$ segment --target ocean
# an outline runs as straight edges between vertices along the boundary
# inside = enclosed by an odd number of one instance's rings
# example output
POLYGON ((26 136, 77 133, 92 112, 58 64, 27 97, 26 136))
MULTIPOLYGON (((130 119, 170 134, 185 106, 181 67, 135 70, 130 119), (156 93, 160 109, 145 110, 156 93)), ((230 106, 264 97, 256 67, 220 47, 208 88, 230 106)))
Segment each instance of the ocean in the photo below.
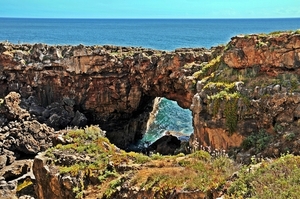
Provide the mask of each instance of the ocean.
MULTIPOLYGON (((45 43, 51 45, 76 45, 80 44, 89 45, 103 45, 107 44, 121 46, 131 46, 149 48, 170 51, 184 47, 203 47, 208 48, 229 42, 231 37, 240 34, 263 33, 267 33, 275 31, 292 30, 300 29, 300 18, 270 19, 36 19, 0 18, 0 41, 8 41, 16 44, 21 43, 45 43)), ((139 147, 153 142, 163 135, 167 131, 176 131, 188 136, 193 132, 191 112, 187 109, 183 109, 178 106, 176 102, 165 99, 161 99, 159 106, 159 111, 156 116, 155 120, 146 133, 142 140, 138 142, 139 147)))
POLYGON ((55 45, 69 44, 74 45, 82 44, 87 45, 98 45, 109 44, 121 46, 139 46, 163 50, 172 50, 182 47, 204 47, 209 48, 220 44, 224 44, 228 42, 232 36, 239 34, 264 33, 280 30, 294 30, 300 28, 300 18, 288 19, 29 19, 7 18, 0 18, 0 41, 8 41, 14 43, 43 43, 55 45))

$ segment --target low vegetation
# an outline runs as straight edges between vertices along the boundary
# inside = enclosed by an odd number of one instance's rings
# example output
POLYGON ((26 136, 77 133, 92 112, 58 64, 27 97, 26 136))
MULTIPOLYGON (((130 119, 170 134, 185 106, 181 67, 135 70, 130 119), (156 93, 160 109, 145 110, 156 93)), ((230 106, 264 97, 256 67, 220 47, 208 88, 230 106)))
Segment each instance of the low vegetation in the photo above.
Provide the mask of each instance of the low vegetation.
POLYGON ((253 133, 244 139, 244 140, 241 146, 244 150, 247 150, 251 148, 254 148, 256 154, 264 150, 268 145, 272 138, 270 135, 263 130, 261 130, 257 133, 253 133))
POLYGON ((193 74, 193 77, 196 79, 200 79, 210 75, 213 75, 213 73, 219 66, 221 62, 221 55, 217 56, 217 57, 213 59, 208 63, 203 64, 201 69, 193 74))
POLYGON ((110 143, 101 129, 97 126, 92 126, 82 129, 71 129, 64 137, 70 143, 65 145, 59 144, 46 152, 47 156, 53 159, 52 164, 58 165, 61 175, 67 175, 76 176, 84 174, 80 183, 72 189, 77 198, 82 198, 87 188, 86 182, 89 177, 96 177, 100 186, 99 197, 111 197, 122 185, 126 181, 132 186, 139 187, 142 189, 154 191, 179 189, 183 191, 193 191, 197 190, 205 193, 210 190, 220 189, 230 175, 237 169, 232 160, 225 156, 215 157, 211 157, 209 153, 204 151, 197 151, 189 155, 179 154, 176 156, 163 156, 159 154, 155 154, 148 156, 139 153, 131 152, 126 152, 119 149, 110 143), (62 151, 64 155, 75 155, 76 157, 89 156, 89 161, 77 159, 73 164, 61 161, 59 155, 62 151), (130 172, 120 172, 120 165, 130 168, 130 172), (135 173, 129 178, 127 174, 131 172, 135 173), (102 190, 104 186, 106 189, 102 190))
POLYGON ((295 199, 299 198, 300 192, 300 157, 289 154, 287 154, 273 161, 264 161, 259 164, 247 166, 244 166, 239 172, 238 178, 229 185, 228 191, 225 198, 254 198, 267 199, 271 198, 276 199, 286 198, 295 199))
MULTIPOLYGON (((140 190, 155 192, 163 198, 169 193, 175 190, 180 192, 197 191, 201 191, 206 195, 223 193, 226 198, 297 198, 300 193, 300 185, 299 181, 300 177, 300 157, 289 154, 283 156, 275 160, 269 160, 258 163, 254 162, 247 166, 243 166, 236 163, 225 154, 221 152, 219 156, 213 156, 207 152, 202 150, 196 151, 188 155, 180 154, 173 156, 163 156, 159 154, 154 154, 150 156, 146 156, 142 154, 133 152, 126 152, 117 148, 105 137, 105 133, 97 126, 91 126, 83 129, 73 129, 69 130, 64 137, 68 142, 68 144, 60 144, 55 147, 48 150, 46 155, 52 159, 52 164, 59 168, 61 175, 69 175, 79 178, 78 182, 72 189, 77 198, 84 198, 89 196, 89 187, 93 185, 93 189, 97 189, 96 194, 98 198, 114 198, 117 191, 124 189, 124 186, 130 189, 130 187, 140 190), (61 161, 59 154, 70 155, 77 157, 88 157, 89 160, 77 158, 73 164, 61 161), (92 179, 97 179, 97 186, 90 184, 92 179)), ((263 150, 271 138, 261 130, 259 133, 249 136, 241 146, 245 148, 253 147, 259 150, 263 150)), ((20 188, 28 184, 26 180, 26 183, 19 186, 20 188)))

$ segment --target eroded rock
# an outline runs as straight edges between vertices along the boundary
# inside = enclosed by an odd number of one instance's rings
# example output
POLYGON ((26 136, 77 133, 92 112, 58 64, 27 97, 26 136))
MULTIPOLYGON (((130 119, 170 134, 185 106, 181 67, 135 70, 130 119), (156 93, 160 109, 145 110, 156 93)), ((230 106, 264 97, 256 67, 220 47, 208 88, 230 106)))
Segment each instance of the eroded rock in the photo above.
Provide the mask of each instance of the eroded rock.
POLYGON ((194 94, 192 73, 199 68, 202 62, 207 62, 221 50, 217 48, 209 50, 203 48, 195 49, 179 49, 174 52, 167 52, 149 49, 139 48, 108 46, 50 46, 43 44, 28 45, 30 44, 16 45, 5 43, 0 43, 0 64, 1 68, 0 97, 5 97, 11 90, 20 93, 23 99, 34 98, 32 102, 27 103, 26 109, 37 118, 39 122, 44 122, 57 129, 69 126, 85 124, 85 116, 88 123, 96 123, 107 131, 107 135, 114 143, 123 148, 136 140, 145 129, 154 98, 160 96, 176 101, 182 107, 189 108, 194 94))
POLYGON ((0 137, 2 138, 0 142, 0 176, 3 176, 6 184, 1 187, 0 193, 3 197, 14 198, 17 193, 17 184, 22 182, 28 174, 30 179, 35 179, 29 174, 31 171, 32 161, 26 159, 32 158, 41 151, 43 151, 52 146, 51 137, 54 133, 54 129, 33 119, 29 113, 29 112, 19 106, 21 100, 19 94, 11 91, 5 98, 0 108, 1 113, 6 119, 0 127, 0 137))

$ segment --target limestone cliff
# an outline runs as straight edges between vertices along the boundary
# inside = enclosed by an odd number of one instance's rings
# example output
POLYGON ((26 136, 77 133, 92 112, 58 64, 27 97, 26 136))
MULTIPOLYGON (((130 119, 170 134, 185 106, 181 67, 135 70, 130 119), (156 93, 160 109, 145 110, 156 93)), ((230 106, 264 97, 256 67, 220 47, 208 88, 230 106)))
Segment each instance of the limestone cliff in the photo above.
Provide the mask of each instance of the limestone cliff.
POLYGON ((209 49, 179 49, 173 52, 158 51, 149 49, 125 47, 105 46, 50 46, 42 44, 28 45, 30 44, 16 45, 5 43, 0 44, 0 97, 4 97, 10 90, 19 92, 24 100, 24 106, 41 121, 58 128, 62 128, 76 124, 97 123, 106 131, 109 139, 114 143, 123 148, 141 136, 141 132, 145 129, 154 98, 160 96, 175 100, 183 107, 193 110, 194 133, 191 143, 195 141, 204 146, 226 149, 235 146, 239 146, 247 136, 254 132, 263 131, 271 135, 279 131, 286 135, 294 135, 297 130, 299 94, 298 84, 299 80, 298 76, 300 35, 296 32, 289 32, 268 34, 236 36, 225 46, 209 49))
POLYGON ((233 37, 226 46, 223 53, 213 60, 194 75, 198 80, 196 87, 197 93, 195 94, 191 108, 193 112, 194 131, 190 144, 198 142, 205 146, 211 146, 215 148, 227 149, 231 147, 237 147, 241 145, 243 150, 251 150, 244 155, 249 157, 254 154, 259 154, 269 156, 277 156, 288 151, 298 154, 299 150, 299 144, 297 140, 299 130, 299 113, 300 99, 299 74, 300 36, 297 31, 288 33, 279 33, 244 35, 233 37))
POLYGON ((193 94, 193 79, 191 75, 195 66, 183 67, 195 62, 198 68, 200 63, 209 61, 213 55, 208 49, 180 49, 173 52, 168 52, 139 48, 107 46, 50 46, 42 44, 28 45, 30 44, 16 45, 5 43, 0 43, 0 97, 4 97, 11 91, 16 91, 25 99, 30 97, 35 103, 27 103, 27 110, 32 109, 40 121, 54 127, 58 130, 72 124, 75 112, 83 113, 87 118, 88 123, 97 123, 108 132, 107 135, 112 142, 123 148, 133 141, 141 136, 141 132, 145 129, 154 98, 160 96, 177 101, 181 107, 189 108, 193 94), (55 104, 53 109, 53 103, 61 103, 60 107, 55 104))

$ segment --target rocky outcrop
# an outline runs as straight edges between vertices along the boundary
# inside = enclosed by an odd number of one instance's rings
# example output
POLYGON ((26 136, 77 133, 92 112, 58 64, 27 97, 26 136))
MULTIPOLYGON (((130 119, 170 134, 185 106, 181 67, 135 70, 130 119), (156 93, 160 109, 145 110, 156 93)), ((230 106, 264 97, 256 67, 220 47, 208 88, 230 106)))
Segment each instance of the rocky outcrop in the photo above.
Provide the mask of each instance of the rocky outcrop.
POLYGON ((170 135, 164 135, 164 136, 160 138, 149 146, 147 149, 147 150, 152 151, 154 151, 154 153, 158 153, 164 155, 174 155, 176 150, 180 148, 181 144, 181 142, 177 137, 170 135))
POLYGON ((2 167, 8 165, 12 163, 17 159, 23 158, 27 156, 35 156, 38 152, 43 151, 51 146, 52 146, 50 137, 54 134, 54 130, 46 125, 47 124, 42 124, 35 120, 31 118, 30 114, 24 109, 20 108, 19 104, 20 102, 20 95, 14 92, 12 92, 5 97, 4 101, 1 105, 0 110, 3 118, 3 123, 0 127, 1 139, 0 145, 2 161, 1 162, 2 167))
POLYGON ((1 112, 5 122, 0 126, 0 130, 2 138, 1 149, 13 151, 17 159, 18 153, 30 155, 34 155, 41 151, 45 150, 51 146, 51 142, 50 137, 54 132, 54 130, 46 125, 42 124, 35 120, 31 118, 30 114, 24 109, 20 108, 19 104, 20 102, 20 95, 14 92, 12 92, 4 98, 4 102, 1 106, 1 112))
MULTIPOLYGON (((209 192, 185 190, 184 180, 178 191, 176 186, 166 190, 140 189, 144 185, 154 186, 161 181, 149 177, 140 183, 136 175, 149 174, 151 169, 163 173, 180 173, 194 169, 193 164, 200 160, 205 160, 209 156, 204 154, 170 159, 165 162, 156 162, 132 152, 127 153, 112 145, 103 137, 104 131, 99 131, 101 135, 88 133, 98 133, 96 128, 82 130, 75 128, 73 134, 64 137, 46 125, 59 129, 71 126, 83 126, 87 123, 97 123, 107 131, 107 137, 114 143, 123 148, 136 139, 146 127, 154 97, 163 96, 177 101, 181 106, 192 110, 194 131, 190 141, 191 150, 205 149, 216 151, 234 149, 236 159, 242 162, 254 155, 274 157, 287 152, 299 154, 300 145, 299 138, 300 125, 299 34, 293 32, 264 35, 250 35, 233 37, 227 46, 209 50, 201 49, 180 49, 173 52, 167 52, 136 48, 127 48, 108 46, 49 46, 41 44, 29 45, 14 45, 3 42, 0 46, 0 100, 0 173, 0 190, 2 195, 9 197, 15 194, 17 181, 29 184, 36 180, 36 194, 38 198, 73 198, 83 196, 96 198, 95 187, 101 184, 102 198, 149 197, 163 196, 173 198, 201 198, 218 196, 213 189, 209 192), (57 147, 39 155, 35 159, 33 167, 34 176, 30 174, 31 162, 23 162, 23 158, 32 157, 51 146, 53 141, 57 147), (84 141, 77 140, 75 136, 82 136, 84 141), (182 168, 188 164, 188 169, 182 168)), ((180 143, 175 132, 171 135, 166 135, 152 146, 153 150, 168 154, 174 154, 180 143)), ((193 173, 185 173, 191 177, 199 175, 198 170, 193 173)), ((204 164, 214 164, 211 159, 204 164)), ((60 132, 68 132, 68 128, 60 132)))
POLYGON ((3 197, 12 198, 18 193, 17 185, 22 183, 26 178, 34 181, 34 176, 29 174, 32 172, 31 168, 32 160, 26 160, 34 157, 38 153, 52 146, 51 137, 54 133, 54 129, 50 128, 45 124, 41 124, 30 116, 29 112, 19 106, 21 100, 19 93, 11 92, 1 101, 0 108, 1 117, 0 132, 0 176, 2 176, 0 188, 0 193, 3 197))
POLYGON ((34 96, 30 96, 29 98, 23 100, 21 104, 21 106, 25 108, 32 116, 36 118, 39 122, 44 123, 51 127, 52 127, 56 130, 64 129, 65 128, 69 126, 73 126, 82 127, 86 125, 87 123, 87 119, 85 115, 79 111, 74 109, 75 103, 73 99, 67 98, 66 97, 61 100, 63 101, 54 102, 49 105, 45 107, 41 106, 38 101, 34 96))
POLYGON ((34 103, 28 104, 27 108, 29 112, 34 113, 41 122, 45 122, 56 129, 74 125, 74 113, 83 113, 87 118, 87 123, 97 123, 108 132, 107 135, 112 142, 123 148, 140 136, 141 132, 146 129, 146 123, 155 97, 161 96, 177 101, 180 106, 189 108, 193 94, 193 79, 190 75, 200 67, 200 63, 209 61, 214 55, 215 50, 197 49, 179 49, 174 52, 167 52, 140 48, 105 46, 50 46, 43 44, 28 45, 30 44, 16 45, 8 43, 0 43, 0 98, 15 90, 25 99, 34 98, 34 103), (50 109, 60 109, 54 113, 50 109), (60 103, 53 106, 53 103, 60 103))
POLYGON ((299 150, 299 144, 297 141, 297 132, 299 132, 299 123, 298 109, 300 101, 299 61, 300 45, 300 35, 296 32, 291 33, 274 33, 267 35, 249 35, 233 37, 224 49, 224 53, 207 65, 210 67, 202 69, 197 75, 198 81, 196 85, 197 93, 194 95, 191 109, 193 113, 194 133, 190 141, 191 145, 198 142, 198 146, 211 146, 218 149, 228 149, 234 147, 239 147, 242 143, 242 150, 252 150, 243 155, 250 157, 255 154, 266 156, 277 156, 288 151, 298 154, 299 150), (293 136, 287 142, 286 138, 291 132, 293 136))
POLYGON ((224 61, 229 67, 236 68, 244 68, 256 66, 260 66, 262 70, 270 73, 272 70, 285 69, 297 69, 300 65, 300 34, 282 33, 273 33, 268 35, 260 34, 256 34, 245 36, 244 35, 240 36, 233 37, 228 45, 228 49, 224 54, 224 61))

